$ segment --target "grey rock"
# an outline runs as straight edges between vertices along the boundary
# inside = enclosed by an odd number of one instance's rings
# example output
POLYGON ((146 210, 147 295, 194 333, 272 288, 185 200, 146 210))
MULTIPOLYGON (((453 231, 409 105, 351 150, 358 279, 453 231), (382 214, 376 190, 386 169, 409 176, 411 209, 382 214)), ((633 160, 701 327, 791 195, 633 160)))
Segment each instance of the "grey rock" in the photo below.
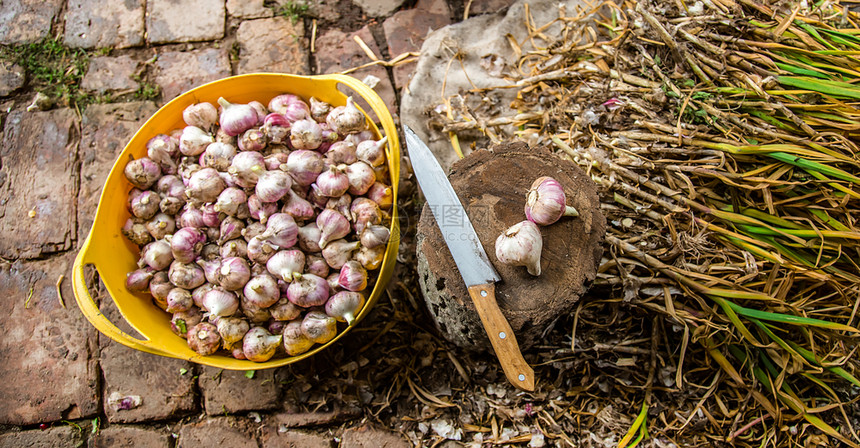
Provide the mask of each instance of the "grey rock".
POLYGON ((18 89, 24 84, 25 78, 25 70, 21 66, 8 61, 0 61, 0 96, 6 96, 18 89))
POLYGON ((226 15, 225 0, 147 0, 147 14, 146 25, 149 43, 171 43, 216 40, 224 36, 226 15))
POLYGON ((353 2, 360 7, 368 15, 374 17, 384 17, 389 15, 398 9, 406 0, 353 0, 353 2))
POLYGON ((49 35, 52 23, 61 8, 64 0, 6 0, 0 3, 0 23, 5 25, 0 27, 0 44, 18 44, 36 42, 49 35))
POLYGON ((274 17, 265 19, 251 20, 242 22, 237 32, 237 40, 240 46, 238 70, 239 74, 258 72, 273 72, 299 74, 309 74, 307 55, 308 45, 304 36, 304 27, 301 21, 294 23, 283 17, 274 17))
POLYGON ((270 17, 273 15, 273 9, 264 6, 264 0, 227 0, 226 3, 227 12, 232 17, 246 19, 250 19, 270 17))
POLYGON ((202 49, 185 52, 165 52, 160 55, 155 65, 155 81, 162 89, 162 100, 166 102, 187 91, 202 84, 230 76, 231 71, 228 53, 225 49, 202 49))
POLYGON ((88 49, 105 47, 122 48, 137 46, 143 44, 144 28, 144 14, 145 0, 108 1, 96 0, 69 0, 65 20, 64 40, 66 45, 88 49))
POLYGON ((138 83, 132 79, 140 64, 130 56, 125 55, 117 57, 110 57, 104 56, 91 59, 88 70, 82 81, 81 86, 84 90, 103 94, 129 90, 138 88, 138 83))

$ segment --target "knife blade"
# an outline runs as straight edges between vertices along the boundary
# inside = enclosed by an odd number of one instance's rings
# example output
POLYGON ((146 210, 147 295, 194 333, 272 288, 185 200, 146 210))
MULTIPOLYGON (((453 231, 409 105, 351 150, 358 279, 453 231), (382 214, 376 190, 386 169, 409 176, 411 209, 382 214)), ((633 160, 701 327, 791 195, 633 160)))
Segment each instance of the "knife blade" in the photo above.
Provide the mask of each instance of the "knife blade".
POLYGON ((523 358, 512 329, 498 306, 495 296, 495 283, 501 280, 483 248, 467 214, 441 166, 425 143, 407 126, 403 125, 407 150, 412 164, 415 176, 458 269, 466 285, 496 355, 508 379, 514 386, 527 391, 534 391, 534 372, 523 358))

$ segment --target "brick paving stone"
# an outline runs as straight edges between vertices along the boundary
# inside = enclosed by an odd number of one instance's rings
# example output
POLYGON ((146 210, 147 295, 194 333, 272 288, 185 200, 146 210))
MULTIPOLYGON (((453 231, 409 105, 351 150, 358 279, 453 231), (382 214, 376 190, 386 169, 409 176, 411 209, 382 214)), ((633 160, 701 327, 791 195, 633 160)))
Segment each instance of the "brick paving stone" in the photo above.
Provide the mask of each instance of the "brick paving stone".
POLYGON ((267 425, 263 427, 260 438, 262 443, 262 448, 333 448, 335 439, 331 436, 301 431, 289 430, 283 432, 276 426, 267 425))
POLYGON ((125 48, 141 45, 144 41, 144 14, 145 0, 130 0, 120 1, 98 0, 69 0, 65 18, 64 43, 69 46, 89 49, 106 47, 119 48, 125 48))
POLYGON ((162 102, 166 103, 180 94, 205 83, 231 76, 231 71, 228 53, 226 49, 201 49, 185 52, 167 52, 160 54, 155 64, 155 76, 154 80, 162 89, 162 102))
POLYGON ((356 428, 350 428, 344 431, 339 448, 408 448, 412 445, 405 438, 395 433, 385 430, 376 429, 368 425, 364 425, 356 428))
POLYGON ((172 43, 217 40, 224 36, 226 15, 225 0, 147 0, 146 10, 147 14, 146 20, 147 40, 151 43, 172 43))
POLYGON ((140 64, 138 61, 127 55, 115 57, 104 56, 91 58, 87 73, 86 73, 80 85, 84 90, 101 94, 133 90, 138 88, 139 84, 131 78, 137 71, 140 64))
POLYGON ((82 443, 82 436, 77 430, 70 426, 65 425, 48 429, 43 431, 39 430, 33 430, 0 434, 0 448, 45 448, 68 447, 78 446, 82 443))
POLYGON ((406 0, 353 0, 353 2, 360 7, 368 15, 374 17, 384 17, 389 15, 398 9, 406 0))
POLYGON ((141 448, 169 448, 170 435, 168 433, 147 428, 142 428, 133 426, 115 425, 101 429, 97 434, 89 437, 89 448, 126 448, 130 447, 141 448))
POLYGON ((200 422, 183 425, 179 431, 179 437, 176 443, 176 448, 196 448, 200 447, 219 448, 258 448, 257 442, 243 423, 231 418, 222 417, 207 419, 200 422))
POLYGON ((97 104, 89 105, 83 115, 81 130, 81 142, 79 150, 80 166, 80 183, 77 208, 78 218, 78 242, 79 246, 83 243, 91 228, 103 185, 111 168, 119 155, 133 135, 140 127, 157 109, 153 102, 132 102, 130 103, 97 104))
POLYGON ((238 371, 224 370, 212 367, 204 367, 201 372, 198 381, 201 392, 204 398, 204 406, 208 415, 215 415, 239 412, 276 409, 280 403, 280 385, 274 380, 274 369, 257 370, 252 378, 247 378, 244 371, 238 371))
POLYGON ((65 0, 7 0, 0 3, 0 23, 6 24, 0 27, 0 44, 17 44, 35 42, 49 35, 52 23, 65 0))
POLYGON ((25 72, 24 68, 17 64, 7 61, 0 61, 0 97, 8 95, 22 86, 25 80, 25 72))
POLYGON ((345 408, 338 408, 331 411, 323 412, 282 412, 271 415, 270 422, 276 426, 282 426, 289 428, 320 426, 335 424, 361 416, 361 409, 354 407, 347 407, 345 408))
POLYGON ((227 12, 232 17, 246 19, 252 19, 268 17, 272 17, 273 13, 272 8, 264 7, 264 0, 227 0, 226 3, 227 12))
POLYGON ((70 275, 75 253, 71 251, 45 260, 4 262, 0 266, 0 306, 4 311, 0 317, 0 328, 4 334, 0 341, 0 378, 6 378, 0 385, 0 424, 28 425, 44 422, 92 417, 98 410, 98 372, 96 358, 97 332, 83 316, 75 304, 70 275), (56 284, 60 275, 65 275, 62 292, 66 308, 62 308, 57 295, 56 284))
MULTIPOLYGON (((450 14, 446 3, 442 0, 420 1, 416 8, 397 12, 383 22, 383 28, 387 42, 389 55, 393 57, 406 52, 419 52, 426 36, 431 32, 450 24, 450 14)), ((416 65, 415 63, 397 65, 393 70, 395 83, 398 89, 402 89, 407 86, 416 65)))
POLYGON ((307 55, 308 43, 304 37, 304 26, 302 21, 297 21, 294 25, 289 19, 282 17, 245 21, 241 23, 237 32, 237 41, 240 47, 239 55, 238 74, 257 72, 274 72, 298 74, 309 74, 307 55))
MULTIPOLYGON (((318 38, 316 42, 316 57, 317 73, 336 73, 371 62, 371 60, 354 40, 354 36, 359 36, 377 56, 382 57, 369 28, 365 27, 351 34, 347 34, 337 29, 330 30, 318 38)), ((362 81, 369 75, 374 76, 380 80, 374 88, 393 115, 397 115, 397 107, 395 93, 385 68, 378 66, 372 66, 348 74, 362 81)), ((365 110, 369 110, 363 101, 357 101, 365 110)))
MULTIPOLYGON (((197 410, 193 375, 189 372, 184 375, 180 374, 180 369, 191 370, 191 365, 186 361, 163 357, 146 353, 126 347, 114 341, 108 341, 100 354, 100 362, 104 376, 103 404, 108 421, 121 423, 142 422, 152 420, 162 420, 186 415, 197 410), (125 396, 141 396, 140 406, 127 410, 116 410, 109 405, 108 398, 115 393, 125 396)), ((170 318, 165 313, 165 325, 170 318)), ((110 317, 111 321, 116 322, 120 319, 110 317)), ((109 339, 102 337, 100 341, 109 339)))
POLYGON ((5 121, 3 141, 0 145, 0 222, 0 229, 4 236, 0 241, 0 256, 8 259, 19 258, 33 258, 70 249, 75 235, 76 154, 78 141, 78 122, 73 111, 67 108, 43 112, 29 112, 18 110, 8 114, 5 121))

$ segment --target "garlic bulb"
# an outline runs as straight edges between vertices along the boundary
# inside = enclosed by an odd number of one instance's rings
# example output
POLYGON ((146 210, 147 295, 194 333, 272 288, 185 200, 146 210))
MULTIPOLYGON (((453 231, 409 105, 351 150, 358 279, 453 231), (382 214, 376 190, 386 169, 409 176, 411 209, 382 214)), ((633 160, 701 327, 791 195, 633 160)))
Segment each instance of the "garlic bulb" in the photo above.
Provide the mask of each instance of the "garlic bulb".
POLYGON ((183 111, 183 119, 187 125, 197 127, 206 130, 210 130, 214 126, 218 119, 218 112, 213 104, 206 102, 200 102, 202 103, 193 104, 187 107, 183 111))
POLYGON ((222 109, 219 119, 219 123, 223 131, 230 136, 237 136, 249 129, 257 125, 259 118, 256 110, 251 106, 247 104, 233 104, 221 97, 218 102, 222 109))
POLYGON ((578 216, 578 212, 574 207, 566 205, 566 197, 563 188, 559 182, 550 177, 540 177, 534 181, 527 195, 527 201, 525 207, 525 212, 527 219, 539 225, 549 225, 554 223, 559 220, 562 216, 578 216))
POLYGON ((158 181, 162 174, 160 166, 155 162, 147 157, 129 161, 123 170, 126 177, 133 185, 141 190, 145 190, 149 188, 158 181))
POLYGON ((215 139, 212 135, 201 129, 195 126, 188 126, 184 128, 179 141, 179 150, 183 155, 190 156, 197 156, 201 154, 209 144, 215 141, 215 139))
POLYGON ((302 321, 301 327, 302 333, 315 343, 325 344, 335 337, 337 332, 335 319, 321 311, 313 310, 308 312, 302 321))
POLYGON ((265 362, 272 358, 282 341, 282 335, 272 335, 264 327, 253 327, 244 335, 242 347, 245 357, 249 360, 256 362, 265 362))
POLYGON ((302 331, 302 321, 298 320, 293 320, 286 325, 283 332, 283 342, 286 353, 292 356, 296 356, 305 352, 313 346, 314 342, 307 337, 302 331))
POLYGON ((215 325, 207 322, 201 322, 187 330, 187 342, 189 347, 200 355, 210 355, 215 353, 220 346, 221 340, 220 336, 215 325))
POLYGON ((520 266, 526 266, 531 275, 537 276, 541 275, 540 259, 542 247, 542 238, 539 229, 536 224, 527 220, 519 223, 505 230, 497 239, 495 244, 496 254, 499 261, 505 264, 520 266))
POLYGON ((250 328, 248 322, 241 318, 233 317, 219 317, 216 323, 217 330, 226 346, 231 346, 237 342, 241 341, 250 328))
POLYGON ((361 293, 349 291, 342 291, 330 297, 325 306, 325 313, 339 321, 345 321, 348 325, 352 325, 355 319, 355 315, 359 312, 364 305, 365 301, 365 297, 361 293))
POLYGON ((332 130, 342 135, 356 133, 365 129, 366 125, 366 119, 364 115, 355 105, 351 96, 348 96, 346 105, 336 107, 327 115, 326 120, 332 130))

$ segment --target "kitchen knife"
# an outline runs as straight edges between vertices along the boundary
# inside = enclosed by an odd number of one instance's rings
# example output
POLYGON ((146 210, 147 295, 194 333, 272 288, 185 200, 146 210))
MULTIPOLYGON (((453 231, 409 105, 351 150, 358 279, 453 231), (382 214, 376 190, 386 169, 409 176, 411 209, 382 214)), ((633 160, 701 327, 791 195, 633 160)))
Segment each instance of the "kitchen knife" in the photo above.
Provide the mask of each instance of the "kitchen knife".
POLYGON ((407 126, 403 125, 407 149, 416 178, 463 279, 505 374, 514 386, 527 391, 534 391, 534 372, 523 358, 511 327, 498 306, 495 296, 495 283, 501 279, 488 258, 467 214, 441 166, 423 141, 407 126), (453 216, 457 219, 445 219, 453 216))

